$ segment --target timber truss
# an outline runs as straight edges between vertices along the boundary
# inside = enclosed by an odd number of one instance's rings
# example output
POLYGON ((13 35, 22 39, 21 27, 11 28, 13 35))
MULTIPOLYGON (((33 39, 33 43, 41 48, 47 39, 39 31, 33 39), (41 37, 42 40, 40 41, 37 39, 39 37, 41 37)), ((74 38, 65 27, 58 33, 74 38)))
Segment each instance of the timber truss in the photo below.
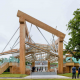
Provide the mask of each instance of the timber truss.
POLYGON ((19 58, 20 58, 20 68, 21 74, 24 74, 25 72, 25 60, 31 62, 38 61, 42 61, 47 60, 51 62, 54 62, 58 60, 58 65, 59 73, 63 73, 63 41, 65 36, 66 35, 61 32, 57 30, 42 22, 32 17, 27 14, 22 12, 23 11, 18 10, 17 16, 19 17, 20 27, 20 49, 13 49, 9 51, 0 53, 1 55, 10 54, 19 54, 14 57, 19 58), (29 34, 29 33, 26 22, 27 21, 30 23, 35 25, 38 29, 40 28, 45 30, 51 33, 52 34, 56 35, 58 38, 55 42, 56 43, 50 44, 44 44, 34 43, 29 34), (57 53, 59 54, 56 54, 57 53))

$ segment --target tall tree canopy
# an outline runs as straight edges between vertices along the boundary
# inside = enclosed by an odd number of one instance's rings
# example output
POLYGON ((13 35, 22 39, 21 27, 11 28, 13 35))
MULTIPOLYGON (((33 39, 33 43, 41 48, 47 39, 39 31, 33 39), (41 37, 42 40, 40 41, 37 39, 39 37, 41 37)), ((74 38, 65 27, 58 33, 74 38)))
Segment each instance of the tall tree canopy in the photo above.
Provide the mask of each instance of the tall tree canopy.
POLYGON ((67 25, 67 29, 69 32, 68 36, 69 35, 71 35, 71 39, 70 37, 68 44, 65 44, 66 51, 70 52, 71 53, 72 53, 74 57, 80 58, 80 9, 76 9, 78 10, 74 11, 73 16, 74 14, 74 18, 69 21, 67 25), (73 52, 74 50, 75 54, 74 55, 73 52))

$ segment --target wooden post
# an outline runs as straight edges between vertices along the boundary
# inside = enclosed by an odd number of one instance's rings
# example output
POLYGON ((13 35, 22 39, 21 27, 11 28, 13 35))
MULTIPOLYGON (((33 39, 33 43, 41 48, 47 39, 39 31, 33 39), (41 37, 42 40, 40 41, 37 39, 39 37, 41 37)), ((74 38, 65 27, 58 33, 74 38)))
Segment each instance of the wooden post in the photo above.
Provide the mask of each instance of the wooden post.
POLYGON ((62 74, 63 72, 63 41, 59 41, 58 44, 58 53, 59 57, 58 62, 58 73, 62 74))
POLYGON ((32 67, 35 67, 35 62, 32 62, 32 67))
POLYGON ((25 21, 21 18, 19 19, 20 25, 20 72, 21 74, 25 74, 25 21))
POLYGON ((50 69, 50 61, 48 61, 48 72, 50 69))

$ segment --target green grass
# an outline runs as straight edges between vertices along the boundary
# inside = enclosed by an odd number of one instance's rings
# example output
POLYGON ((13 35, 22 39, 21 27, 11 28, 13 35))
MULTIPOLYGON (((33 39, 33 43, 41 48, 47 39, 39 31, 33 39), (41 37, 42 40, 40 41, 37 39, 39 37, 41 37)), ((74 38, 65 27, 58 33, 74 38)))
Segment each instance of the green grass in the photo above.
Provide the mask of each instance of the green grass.
MULTIPOLYGON (((72 73, 66 73, 62 74, 57 74, 63 76, 72 77, 72 73)), ((76 75, 77 77, 77 72, 76 75)))
MULTIPOLYGON (((80 79, 11 79, 13 80, 78 80, 80 79)), ((7 80, 12 80, 10 79, 6 79, 7 80)), ((1 79, 1 80, 5 80, 5 79, 1 79)))
POLYGON ((1 74, 10 74, 10 72, 4 72, 1 74))
MULTIPOLYGON (((24 75, 20 74, 10 74, 9 72, 5 72, 2 74, 0 74, 0 77, 24 77, 29 75, 23 74, 24 75)), ((13 80, 73 80, 71 79, 12 79, 13 80)), ((57 74, 60 75, 70 77, 72 77, 72 73, 67 73, 63 74, 57 74)), ((78 79, 73 79, 74 80, 80 80, 78 79)), ((10 79, 6 79, 7 80, 12 80, 10 79)), ((5 80, 5 79, 1 79, 1 80, 5 80)))
POLYGON ((25 77, 29 75, 23 74, 10 74, 10 72, 5 72, 2 74, 0 74, 0 77, 25 77))
POLYGON ((72 77, 72 73, 66 73, 62 74, 57 74, 63 76, 72 77))

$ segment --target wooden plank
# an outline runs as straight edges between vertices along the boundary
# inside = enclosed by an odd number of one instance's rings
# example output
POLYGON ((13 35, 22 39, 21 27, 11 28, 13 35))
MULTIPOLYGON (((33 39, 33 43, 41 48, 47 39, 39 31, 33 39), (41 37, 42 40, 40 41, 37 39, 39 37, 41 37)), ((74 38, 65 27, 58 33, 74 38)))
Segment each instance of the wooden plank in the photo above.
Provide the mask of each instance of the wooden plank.
POLYGON ((60 37, 64 38, 65 36, 66 35, 61 32, 57 30, 46 24, 32 17, 27 14, 22 12, 23 11, 18 10, 17 16, 20 17, 24 18, 25 20, 43 29, 59 37, 60 37))
POLYGON ((17 49, 13 49, 2 53, 0 53, 1 55, 10 54, 14 54, 11 52, 17 52, 19 50, 17 49))
POLYGON ((20 28, 20 70, 21 74, 25 74, 25 24, 23 20, 23 23, 21 19, 20 28))

